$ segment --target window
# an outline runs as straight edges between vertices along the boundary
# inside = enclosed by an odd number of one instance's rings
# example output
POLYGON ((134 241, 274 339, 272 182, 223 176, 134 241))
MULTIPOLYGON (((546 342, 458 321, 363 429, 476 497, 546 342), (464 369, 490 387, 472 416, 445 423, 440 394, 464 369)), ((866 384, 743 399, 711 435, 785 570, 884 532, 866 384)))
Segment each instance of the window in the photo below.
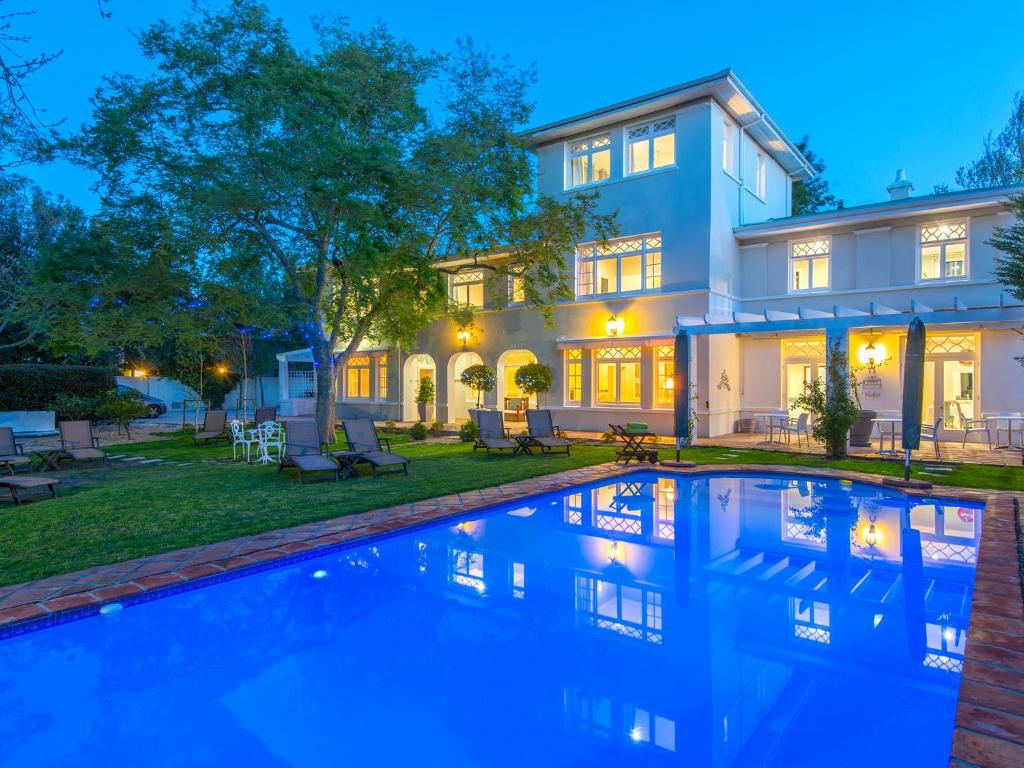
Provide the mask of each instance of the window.
POLYGON ((369 355, 352 355, 346 363, 346 398, 351 399, 370 399, 370 371, 371 361, 369 355))
POLYGON ((510 304, 520 304, 525 302, 525 276, 513 273, 508 275, 508 300, 510 304))
POLYGON ((639 405, 641 397, 640 347, 627 347, 596 350, 596 371, 597 387, 596 402, 605 405, 639 405))
POLYGON ((790 288, 791 292, 826 290, 830 287, 830 237, 795 242, 791 245, 790 280, 790 288))
POLYGON ((583 140, 569 143, 569 188, 575 187, 610 179, 611 157, 611 140, 609 134, 604 134, 583 140))
POLYGON ((637 126, 626 129, 628 168, 629 175, 675 164, 675 117, 637 126))
POLYGON ((658 644, 662 643, 662 594, 655 590, 617 583, 582 574, 576 574, 576 611, 577 623, 582 626, 591 626, 627 637, 658 644))
POLYGON ((460 272, 451 276, 451 286, 450 295, 453 302, 464 305, 468 304, 476 308, 483 308, 483 270, 460 272))
POLYGON ((766 178, 767 166, 766 157, 763 153, 759 152, 756 157, 756 185, 755 189, 757 196, 763 200, 766 198, 766 178))
POLYGON ((736 141, 737 127, 731 120, 725 119, 722 126, 722 164, 723 170, 733 176, 737 176, 736 161, 736 141))
POLYGON ((566 402, 570 404, 580 404, 582 395, 582 350, 576 349, 566 351, 566 402))
POLYGON ((513 587, 512 594, 514 598, 521 599, 525 598, 525 563, 513 562, 512 567, 512 583, 513 587))
POLYGON ((664 345, 656 348, 656 387, 654 401, 657 407, 672 407, 674 403, 674 347, 670 345, 664 345))
POLYGON ((387 354, 381 354, 378 358, 378 396, 380 400, 386 400, 388 393, 387 368, 387 354))
POLYGON ((964 278, 968 276, 967 250, 967 223, 966 221, 925 226, 921 226, 920 249, 920 277, 921 281, 930 280, 964 278))
POLYGON ((577 246, 577 297, 604 294, 629 293, 658 290, 661 286, 661 235, 656 235, 609 240, 606 245, 588 244, 577 246))
POLYGON ((449 548, 449 581, 453 584, 472 589, 481 594, 487 590, 484 579, 484 554, 461 549, 449 548))

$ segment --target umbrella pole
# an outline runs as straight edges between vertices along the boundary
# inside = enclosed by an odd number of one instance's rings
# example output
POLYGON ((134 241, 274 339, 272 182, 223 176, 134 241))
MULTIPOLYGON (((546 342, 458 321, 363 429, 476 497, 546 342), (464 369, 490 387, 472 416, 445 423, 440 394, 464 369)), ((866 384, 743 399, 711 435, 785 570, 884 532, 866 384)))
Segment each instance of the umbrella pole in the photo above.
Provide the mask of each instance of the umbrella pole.
POLYGON ((675 441, 676 445, 675 458, 676 462, 680 462, 681 458, 681 438, 676 437, 675 441))
POLYGON ((907 448, 905 452, 904 480, 909 482, 910 478, 910 469, 911 449, 907 448))

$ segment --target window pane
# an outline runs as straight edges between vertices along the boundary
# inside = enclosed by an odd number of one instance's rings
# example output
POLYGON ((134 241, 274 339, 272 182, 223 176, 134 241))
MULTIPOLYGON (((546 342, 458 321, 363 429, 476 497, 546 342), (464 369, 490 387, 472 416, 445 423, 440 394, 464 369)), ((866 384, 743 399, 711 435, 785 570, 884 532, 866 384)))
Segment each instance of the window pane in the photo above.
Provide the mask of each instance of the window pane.
POLYGON ((638 255, 634 256, 626 256, 621 259, 621 292, 637 291, 641 290, 643 286, 642 277, 642 256, 638 255))
POLYGON ((597 402, 602 403, 615 403, 617 399, 616 378, 617 363, 598 363, 597 368, 597 402))
POLYGON ((659 360, 657 363, 657 377, 656 402, 660 405, 671 405, 674 401, 674 394, 672 385, 674 362, 671 360, 659 360))
POLYGON ((602 294, 618 292, 617 267, 617 259, 601 259, 596 261, 596 293, 602 294))
POLYGON ((640 402, 640 362, 628 363, 624 362, 620 364, 620 402, 633 404, 640 402))
POLYGON ((510 300, 514 303, 521 303, 525 301, 525 279, 522 277, 513 276, 511 279, 510 294, 510 300))
POLYGON ((571 161, 571 186, 578 186, 588 182, 589 164, 589 156, 581 156, 579 157, 573 157, 571 161))
POLYGON ((579 402, 581 398, 582 370, 581 363, 577 362, 570 362, 568 365, 567 381, 568 387, 567 399, 571 402, 579 402))
POLYGON ((940 268, 941 250, 940 246, 928 246, 921 249, 921 279, 935 279, 941 276, 940 268))
POLYGON ((649 142, 645 140, 630 143, 630 168, 633 173, 645 171, 649 169, 649 142))
POLYGON ((675 133, 669 133, 658 136, 654 139, 654 159, 653 166, 656 168, 672 164, 675 160, 674 150, 675 150, 675 133))
POLYGON ((369 399, 370 395, 370 370, 368 367, 359 369, 360 378, 359 381, 359 398, 369 399))
POLYGON ((965 275, 965 257, 966 251, 965 244, 961 243, 951 243, 946 246, 945 253, 945 277, 960 277, 965 275))
POLYGON ((594 265, 592 260, 587 259, 579 260, 578 271, 578 275, 577 296, 590 296, 593 292, 593 285, 594 279, 593 269, 594 265))
POLYGON ((646 259, 646 289, 650 290, 660 288, 661 284, 661 253, 657 251, 648 252, 646 259))
POLYGON ((593 181, 598 181, 610 178, 610 150, 604 150, 593 153, 592 157, 593 169, 593 181))
POLYGON ((829 287, 829 261, 828 257, 820 257, 813 260, 812 275, 812 283, 811 287, 815 289, 823 289, 829 287))
POLYGON ((807 259, 794 259, 792 262, 792 290, 796 291, 809 289, 809 263, 807 259))
POLYGON ((468 285, 468 302, 478 308, 483 308, 483 285, 479 283, 468 285))

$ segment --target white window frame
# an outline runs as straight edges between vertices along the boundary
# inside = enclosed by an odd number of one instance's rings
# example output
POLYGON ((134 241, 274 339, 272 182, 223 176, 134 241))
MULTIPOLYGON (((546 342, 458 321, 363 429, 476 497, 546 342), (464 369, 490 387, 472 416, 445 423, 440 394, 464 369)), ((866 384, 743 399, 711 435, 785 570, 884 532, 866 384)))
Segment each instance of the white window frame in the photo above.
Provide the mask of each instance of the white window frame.
POLYGON ((666 410, 674 408, 674 387, 664 387, 665 382, 670 379, 674 379, 674 347, 670 344, 659 344, 654 349, 654 381, 653 408, 666 410), (661 363, 669 363, 668 371, 663 377, 659 370, 661 363), (673 393, 668 402, 661 402, 660 396, 667 391, 673 393))
POLYGON ((767 157, 763 150, 758 150, 756 154, 755 165, 755 195, 763 201, 766 201, 767 169, 767 157))
POLYGON ((739 173, 737 165, 737 139, 739 131, 738 125, 727 116, 723 116, 722 123, 723 138, 722 143, 722 170, 734 180, 738 180, 739 173))
POLYGON ((451 275, 449 279, 449 297, 453 302, 464 305, 471 304, 475 308, 480 309, 484 308, 486 301, 484 286, 484 274, 483 270, 467 270, 451 275), (477 284, 481 285, 481 301, 479 305, 474 304, 469 300, 470 290, 470 286, 477 284), (477 279, 457 281, 459 277, 477 275, 477 279), (461 298, 460 291, 464 289, 465 293, 465 299, 461 298))
POLYGON ((633 347, 599 348, 594 350, 592 378, 593 406, 597 408, 610 408, 637 409, 642 408, 644 379, 644 369, 642 347, 633 347), (622 364, 637 364, 638 380, 637 400, 633 401, 624 401, 622 397, 622 364), (602 364, 615 365, 615 401, 600 400, 599 377, 600 368, 602 364), (610 349, 623 349, 624 357, 610 358, 601 358, 601 352, 606 352, 610 349), (626 351, 636 349, 635 355, 625 356, 626 351))
POLYGON ((568 406, 578 406, 582 405, 584 377, 583 376, 583 357, 589 351, 577 348, 565 350, 564 357, 565 364, 564 369, 565 377, 564 404, 568 406), (571 370, 574 365, 579 365, 578 397, 574 399, 570 397, 572 379, 571 370), (574 354, 579 354, 578 358, 573 357, 574 354))
POLYGON ((564 190, 571 190, 581 189, 606 183, 613 179, 612 170, 614 164, 612 154, 613 144, 611 131, 604 131, 592 135, 572 139, 564 143, 564 190), (609 175, 607 179, 593 180, 593 155, 597 152, 607 151, 609 152, 609 175), (572 173, 572 163, 573 157, 588 156, 588 180, 578 184, 573 184, 572 173), (574 144, 579 144, 585 142, 589 145, 586 150, 573 152, 572 148, 574 144), (595 140, 608 139, 607 147, 603 145, 595 149, 593 145, 595 140))
POLYGON ((832 272, 833 256, 831 235, 818 236, 820 237, 806 238, 789 241, 788 246, 788 252, 789 256, 787 273, 788 287, 788 294, 803 295, 817 293, 826 293, 832 291, 832 272), (812 288, 813 280, 814 260, 823 256, 827 257, 828 262, 827 279, 827 285, 823 288, 812 288), (793 278, 794 263, 798 260, 808 260, 808 288, 795 289, 793 278), (798 256, 794 254, 795 247, 804 243, 824 241, 828 244, 828 254, 806 255, 798 256))
POLYGON ((678 144, 676 132, 677 121, 675 115, 669 115, 655 119, 626 126, 623 130, 623 152, 624 176, 630 177, 643 175, 677 167, 677 154, 678 144), (632 165, 632 157, 631 146, 634 142, 629 135, 635 131, 639 131, 647 128, 648 135, 639 141, 648 141, 648 168, 641 170, 633 170, 632 165), (660 166, 654 167, 654 141, 658 136, 673 135, 673 156, 671 162, 660 166))
POLYGON ((932 284, 963 281, 970 278, 971 255, 970 242, 970 218, 966 218, 919 224, 917 228, 916 269, 916 282, 922 284, 932 284), (946 276, 946 247, 953 243, 959 243, 962 239, 951 239, 922 243, 922 231, 926 228, 945 225, 952 226, 961 224, 964 226, 964 236, 962 240, 964 244, 964 274, 957 276, 946 276), (935 278, 922 278, 922 255, 923 247, 940 245, 940 260, 939 264, 940 276, 935 278))
POLYGON ((377 362, 373 355, 369 353, 355 352, 346 362, 344 366, 344 400, 351 401, 370 401, 374 398, 373 385, 373 369, 377 362), (350 394, 349 383, 349 372, 357 372, 358 389, 361 388, 362 378, 361 372, 365 372, 367 391, 366 397, 358 394, 354 396, 350 394), (354 359, 359 361, 366 360, 366 365, 353 365, 350 361, 354 359))
POLYGON ((576 300, 590 300, 609 297, 659 293, 661 290, 664 260, 664 242, 660 232, 611 239, 607 241, 606 253, 600 253, 599 244, 595 242, 579 244, 576 249, 574 289, 576 300), (622 291, 622 258, 641 255, 641 286, 640 290, 622 291), (597 262, 616 259, 616 290, 603 293, 597 291, 597 262), (640 248, 617 253, 611 252, 617 245, 632 240, 640 240, 640 248), (584 292, 585 281, 589 281, 589 289, 584 292), (659 256, 655 262, 653 256, 656 252, 659 256), (649 278, 654 285, 648 287, 649 278))

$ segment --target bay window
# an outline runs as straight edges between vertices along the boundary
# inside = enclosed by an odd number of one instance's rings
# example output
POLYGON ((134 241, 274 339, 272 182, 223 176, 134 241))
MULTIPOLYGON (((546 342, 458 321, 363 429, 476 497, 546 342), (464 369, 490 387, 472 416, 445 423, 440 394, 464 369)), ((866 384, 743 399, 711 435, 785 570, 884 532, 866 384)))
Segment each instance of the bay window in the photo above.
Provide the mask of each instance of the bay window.
POLYGON ((824 237, 792 243, 790 263, 790 292, 797 292, 827 290, 830 286, 830 255, 831 243, 830 238, 824 237))
POLYGON ((967 221, 922 226, 920 232, 920 266, 919 277, 921 281, 966 278, 968 274, 967 221))
POLYGON ((482 269, 457 273, 451 276, 450 289, 450 297, 453 302, 464 305, 470 305, 475 308, 482 308, 484 303, 483 296, 483 285, 484 275, 482 269))
POLYGON ((654 169, 675 164, 675 118, 671 117, 626 129, 628 174, 642 173, 654 169))
POLYGON ((611 139, 608 133, 569 143, 568 148, 569 159, 568 178, 567 188, 572 188, 610 179, 611 159, 611 139))
POLYGON ((635 293, 658 290, 661 286, 661 234, 611 240, 604 245, 594 243, 577 246, 577 297, 606 294, 635 293))
POLYGON ((596 349, 596 403, 604 405, 638 406, 641 401, 641 351, 639 347, 596 349))

